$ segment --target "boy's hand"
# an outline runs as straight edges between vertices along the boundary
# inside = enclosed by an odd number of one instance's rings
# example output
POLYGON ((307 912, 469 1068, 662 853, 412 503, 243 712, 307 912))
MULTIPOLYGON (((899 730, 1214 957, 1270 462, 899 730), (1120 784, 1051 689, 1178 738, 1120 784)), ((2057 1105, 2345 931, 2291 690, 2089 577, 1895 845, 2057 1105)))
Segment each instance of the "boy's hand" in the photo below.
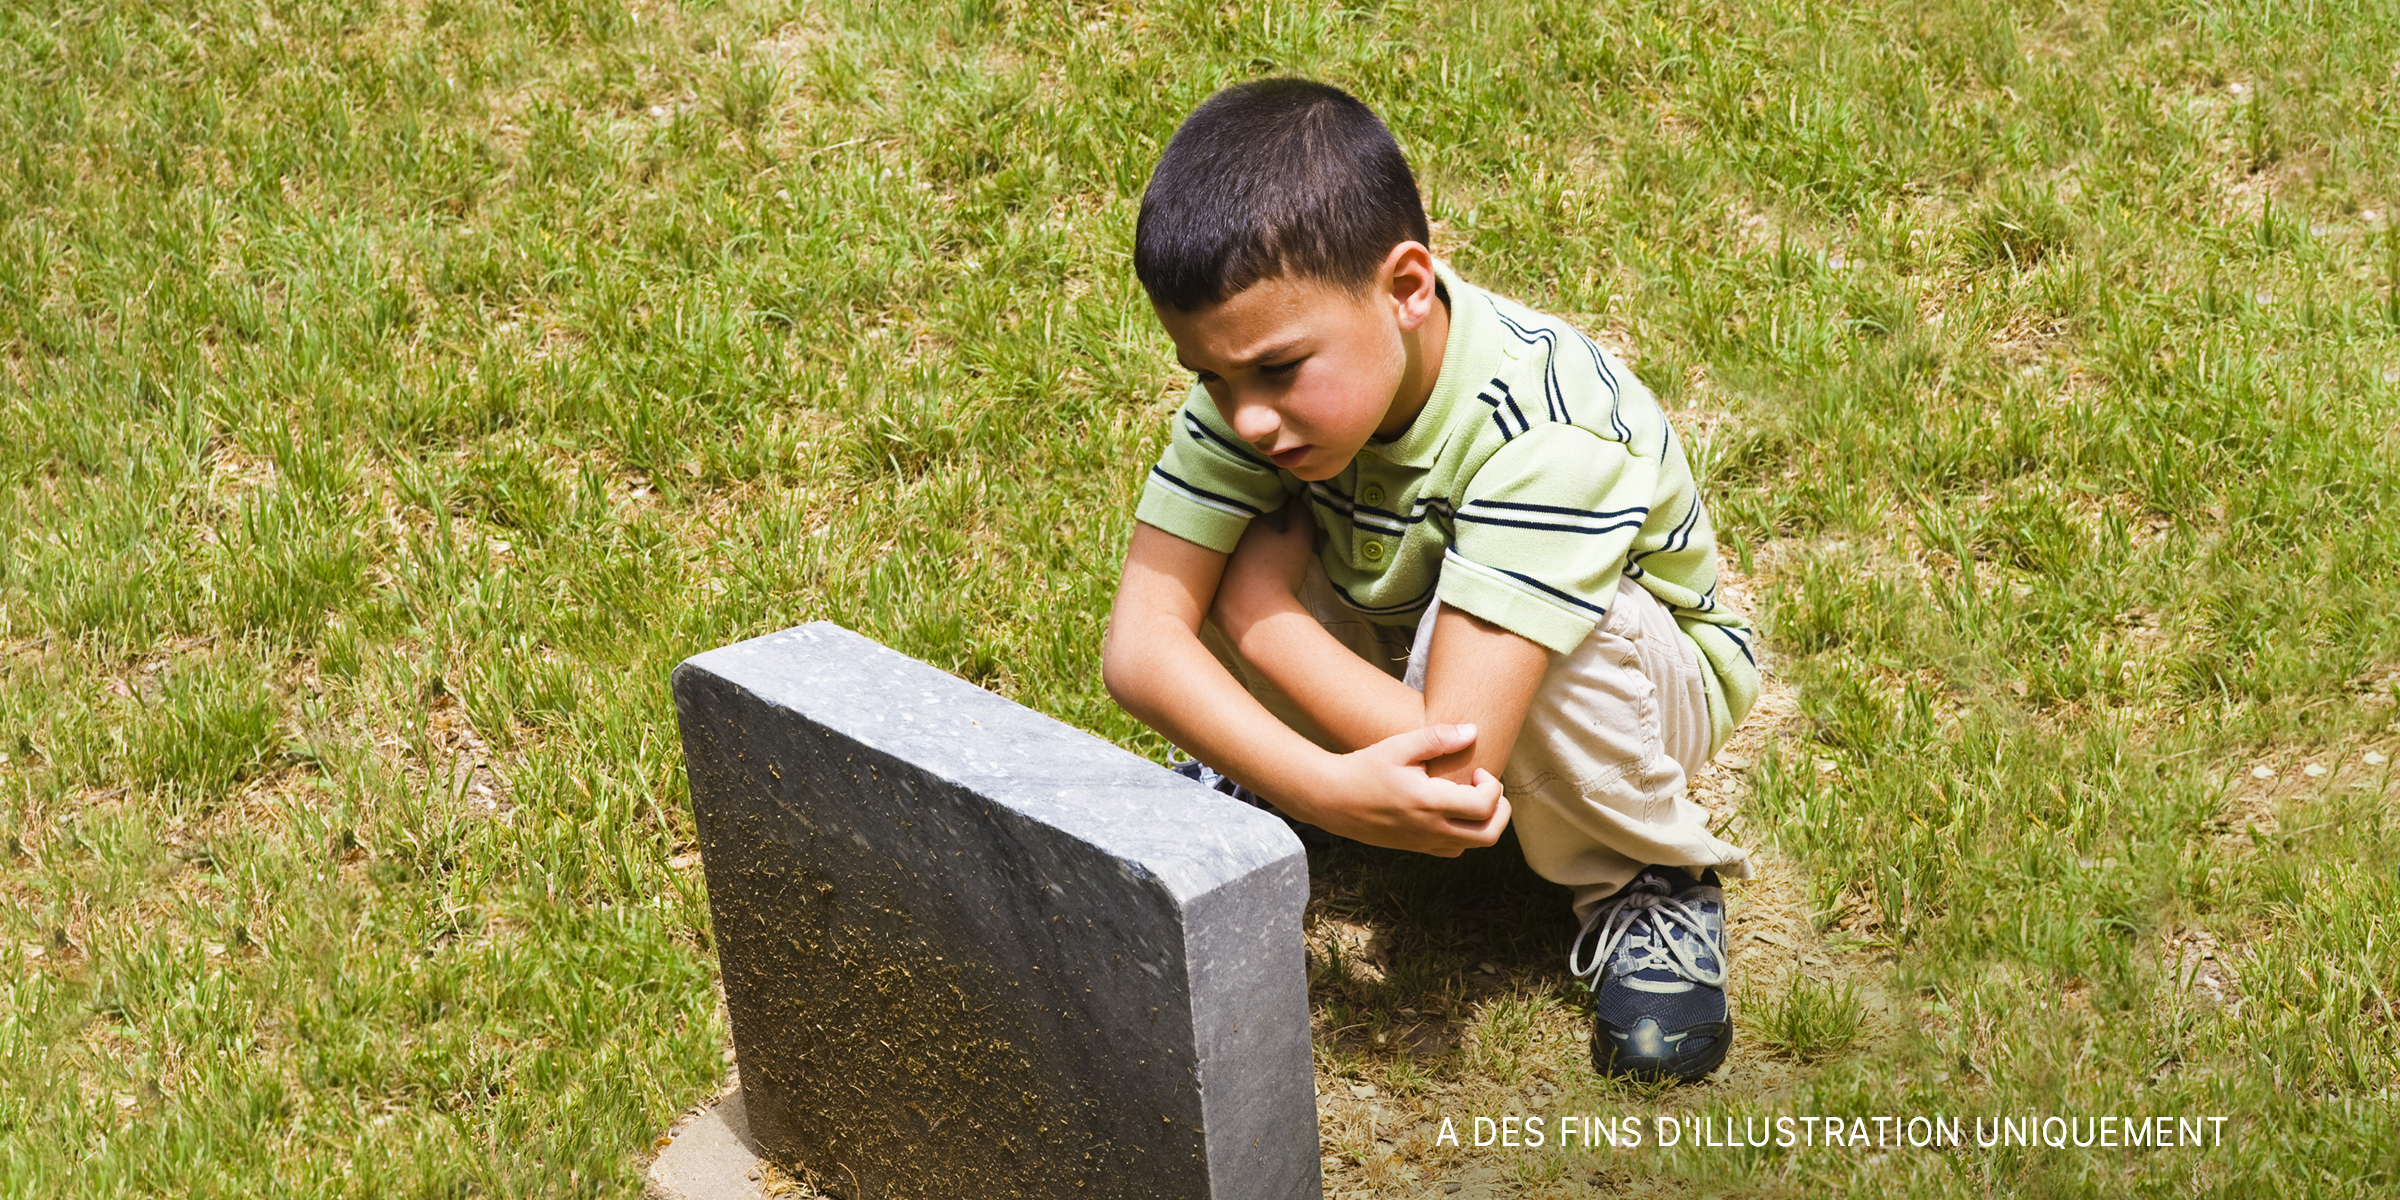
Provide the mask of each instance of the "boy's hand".
POLYGON ((1493 845, 1507 826, 1512 813, 1499 781, 1488 770, 1475 769, 1471 785, 1451 782, 1426 773, 1425 761, 1465 750, 1475 742, 1476 730, 1472 724, 1447 724, 1410 730, 1333 760, 1334 767, 1307 798, 1284 805, 1293 815, 1334 833, 1374 845, 1454 858, 1466 849, 1493 845))
POLYGON ((1295 497, 1280 512, 1251 521, 1228 561, 1213 603, 1211 616, 1237 645, 1250 624, 1275 613, 1299 608, 1296 598, 1314 550, 1314 519, 1305 497, 1295 497))

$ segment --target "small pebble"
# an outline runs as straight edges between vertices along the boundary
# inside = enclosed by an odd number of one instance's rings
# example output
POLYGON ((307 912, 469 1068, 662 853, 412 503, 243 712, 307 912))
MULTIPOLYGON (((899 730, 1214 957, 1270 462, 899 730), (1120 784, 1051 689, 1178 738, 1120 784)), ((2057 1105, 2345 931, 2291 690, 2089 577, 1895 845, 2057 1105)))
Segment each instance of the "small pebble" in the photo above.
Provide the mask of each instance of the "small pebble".
POLYGON ((2369 750, 2362 755, 2362 761, 2368 765, 2382 765, 2388 761, 2387 756, 2380 752, 2369 750))
POLYGON ((1486 961, 1478 964, 1477 971, 1489 975, 1496 975, 1498 972, 1498 967, 1492 962, 1486 961))
POLYGON ((2326 768, 2320 765, 2312 763, 2303 767, 2303 773, 2312 778, 2324 776, 2327 772, 2326 768))
POLYGON ((2254 767, 2251 773, 2254 778, 2264 780, 2274 778, 2276 773, 2272 768, 2264 766, 2254 767))

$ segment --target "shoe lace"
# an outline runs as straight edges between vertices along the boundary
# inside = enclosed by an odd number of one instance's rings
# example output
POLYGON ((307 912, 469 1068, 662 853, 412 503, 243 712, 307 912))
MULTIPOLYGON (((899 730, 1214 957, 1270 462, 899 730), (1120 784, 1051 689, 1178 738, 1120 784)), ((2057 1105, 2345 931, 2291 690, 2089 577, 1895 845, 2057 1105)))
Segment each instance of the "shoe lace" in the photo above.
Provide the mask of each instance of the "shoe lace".
POLYGON ((1703 986, 1722 987, 1727 979, 1721 955, 1716 955, 1717 967, 1703 968, 1693 947, 1707 945, 1708 936, 1702 913, 1687 901, 1650 891, 1635 891, 1598 906, 1585 920, 1570 953, 1570 974, 1585 979, 1596 990, 1602 982, 1601 973, 1621 943, 1633 960, 1631 970, 1664 967, 1703 986), (1582 960, 1583 949, 1596 927, 1602 930, 1587 965, 1582 960), (1688 941, 1670 936, 1668 924, 1681 926, 1694 936, 1688 941), (1641 934, 1632 932, 1638 923, 1648 926, 1641 934))

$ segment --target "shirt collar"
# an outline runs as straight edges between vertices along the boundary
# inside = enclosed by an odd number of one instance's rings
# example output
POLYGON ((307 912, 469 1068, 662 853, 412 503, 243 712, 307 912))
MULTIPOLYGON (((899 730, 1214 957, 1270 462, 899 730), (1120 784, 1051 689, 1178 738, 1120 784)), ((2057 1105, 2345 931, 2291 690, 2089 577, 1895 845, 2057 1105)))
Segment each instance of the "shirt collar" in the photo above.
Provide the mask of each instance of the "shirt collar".
POLYGON ((1458 405, 1472 402, 1475 389, 1494 372, 1484 356, 1471 357, 1475 348, 1495 345, 1483 328, 1492 320, 1490 306, 1480 290, 1464 282, 1446 263, 1436 258, 1434 268, 1449 297, 1449 327, 1439 376, 1423 409, 1400 436, 1388 442, 1369 441, 1361 450, 1387 462, 1402 467, 1422 469, 1434 466, 1454 428, 1453 415, 1458 405))

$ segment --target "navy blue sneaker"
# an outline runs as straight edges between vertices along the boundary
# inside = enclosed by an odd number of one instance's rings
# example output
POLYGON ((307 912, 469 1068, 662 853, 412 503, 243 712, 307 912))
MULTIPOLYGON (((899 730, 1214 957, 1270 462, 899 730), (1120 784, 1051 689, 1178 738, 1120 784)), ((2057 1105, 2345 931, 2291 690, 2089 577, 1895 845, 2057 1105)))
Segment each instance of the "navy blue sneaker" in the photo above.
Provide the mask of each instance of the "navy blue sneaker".
POLYGON ((1335 836, 1317 827, 1295 820, 1259 796, 1212 768, 1196 760, 1168 764, 1168 769, 1252 806, 1274 814, 1287 824, 1306 846, 1315 847, 1330 846, 1335 840, 1335 836))
POLYGON ((1590 912, 1570 952, 1570 971, 1589 983, 1594 1002, 1593 1064, 1600 1074, 1692 1082, 1721 1065, 1733 1040, 1726 999, 1727 961, 1724 949, 1722 889, 1713 869, 1697 880, 1674 867, 1652 866, 1590 912))

